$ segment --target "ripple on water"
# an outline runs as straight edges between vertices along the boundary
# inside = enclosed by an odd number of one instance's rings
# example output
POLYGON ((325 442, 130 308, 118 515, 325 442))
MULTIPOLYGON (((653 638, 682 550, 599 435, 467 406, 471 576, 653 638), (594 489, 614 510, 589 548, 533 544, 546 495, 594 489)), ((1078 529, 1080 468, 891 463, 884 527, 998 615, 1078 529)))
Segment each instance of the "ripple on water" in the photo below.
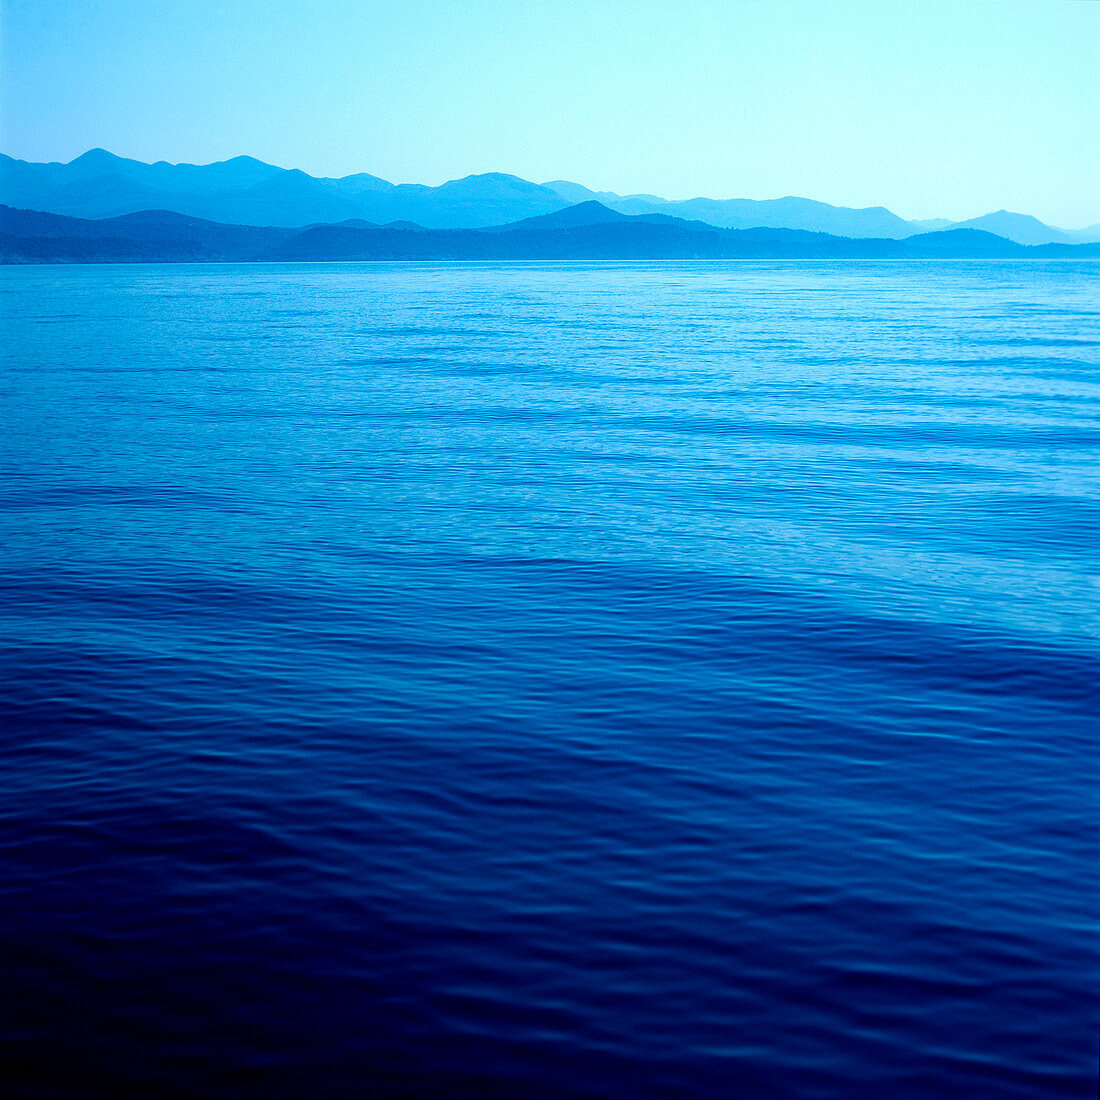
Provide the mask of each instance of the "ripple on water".
POLYGON ((6 719, 0 845, 7 1063, 27 1095, 577 1097, 1083 1097, 1094 1093, 1097 1013, 1096 686, 1100 664, 1096 539, 1100 392, 1095 267, 1086 263, 46 266, 0 272, 13 337, 0 354, 5 408, 0 583, 0 686, 6 719))

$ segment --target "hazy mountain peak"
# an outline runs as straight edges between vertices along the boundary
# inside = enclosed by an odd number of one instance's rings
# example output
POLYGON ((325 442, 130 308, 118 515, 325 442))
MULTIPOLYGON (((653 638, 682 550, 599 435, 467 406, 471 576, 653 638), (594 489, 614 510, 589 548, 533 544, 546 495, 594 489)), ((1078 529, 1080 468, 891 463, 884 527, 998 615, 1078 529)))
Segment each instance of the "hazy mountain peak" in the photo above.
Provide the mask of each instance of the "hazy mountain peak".
POLYGON ((629 220, 627 215, 618 212, 595 200, 588 200, 581 203, 532 217, 490 228, 495 231, 523 229, 542 229, 546 230, 563 229, 625 221, 629 220))
POLYGON ((463 177, 446 181, 437 190, 460 188, 468 189, 485 187, 494 188, 506 187, 507 188, 544 192, 548 190, 539 185, 507 173, 491 172, 473 174, 463 177))
POLYGON ((954 228, 967 228, 987 231, 999 236, 1024 244, 1030 245, 1052 243, 1065 243, 1071 239, 1070 235, 1059 229, 1047 225, 1031 215, 1016 213, 1002 209, 995 212, 965 221, 953 223, 954 228))
MULTIPOLYGON (((579 203, 598 197, 598 193, 582 185, 563 180, 554 180, 542 184, 543 187, 553 191, 568 201, 579 203)), ((610 197, 618 198, 620 196, 610 196, 610 193, 603 193, 610 197)))
POLYGON ((460 182, 476 180, 497 181, 502 181, 526 184, 530 186, 537 186, 512 174, 497 172, 488 172, 486 173, 476 173, 468 175, 457 180, 447 181, 450 182, 460 182))
POLYGON ((96 162, 102 162, 113 163, 122 159, 115 155, 100 147, 95 147, 73 159, 69 164, 82 164, 96 162))
POLYGON ((321 182, 328 184, 344 192, 351 193, 376 192, 392 191, 395 187, 391 182, 365 172, 352 174, 338 178, 328 177, 321 178, 321 182))
POLYGON ((985 230, 1022 244, 1084 242, 1100 236, 1095 227, 1070 233, 1045 225, 1031 216, 1002 210, 963 222, 903 220, 884 207, 846 208, 794 195, 768 200, 698 198, 674 201, 647 194, 622 195, 596 191, 562 179, 539 184, 505 172, 474 173, 433 187, 420 184, 394 184, 365 172, 334 179, 313 177, 300 169, 283 169, 245 155, 205 165, 158 161, 153 164, 122 158, 98 146, 67 163, 31 163, 0 156, 0 201, 22 208, 88 218, 116 216, 154 207, 219 222, 291 226, 357 219, 381 225, 407 221, 431 228, 493 227, 591 203, 601 204, 603 210, 583 210, 568 217, 614 219, 614 215, 663 215, 730 229, 768 228, 789 229, 854 238, 905 238, 929 229, 966 228, 985 230))

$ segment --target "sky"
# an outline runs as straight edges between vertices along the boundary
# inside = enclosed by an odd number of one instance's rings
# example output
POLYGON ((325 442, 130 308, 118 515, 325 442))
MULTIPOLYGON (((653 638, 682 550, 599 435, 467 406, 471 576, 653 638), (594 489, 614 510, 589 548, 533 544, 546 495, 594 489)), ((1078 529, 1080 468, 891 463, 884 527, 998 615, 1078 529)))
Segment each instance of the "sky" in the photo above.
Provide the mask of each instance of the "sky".
POLYGON ((1069 229, 1100 222, 1100 3, 1087 0, 862 0, 723 0, 53 0, 0 0, 0 150, 21 159, 66 161, 95 146, 135 159, 204 163, 244 154, 320 176, 366 171, 392 181, 434 184, 473 173, 503 170, 537 182, 565 178, 599 190, 654 193, 665 197, 772 198, 794 194, 846 206, 884 205, 903 217, 964 219, 1005 207, 1069 229))

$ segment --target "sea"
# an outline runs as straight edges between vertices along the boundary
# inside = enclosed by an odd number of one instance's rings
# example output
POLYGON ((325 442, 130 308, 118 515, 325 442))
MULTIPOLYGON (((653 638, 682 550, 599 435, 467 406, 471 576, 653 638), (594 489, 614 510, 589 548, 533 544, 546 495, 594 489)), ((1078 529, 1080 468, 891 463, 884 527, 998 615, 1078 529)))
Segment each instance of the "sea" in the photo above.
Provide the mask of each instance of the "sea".
POLYGON ((414 263, 24 266, 0 270, 0 936, 5 1094, 20 1098, 469 1098, 473 1100, 873 1100, 1094 1098, 1100 1002, 1100 271, 1095 262, 683 262, 651 263, 414 263))

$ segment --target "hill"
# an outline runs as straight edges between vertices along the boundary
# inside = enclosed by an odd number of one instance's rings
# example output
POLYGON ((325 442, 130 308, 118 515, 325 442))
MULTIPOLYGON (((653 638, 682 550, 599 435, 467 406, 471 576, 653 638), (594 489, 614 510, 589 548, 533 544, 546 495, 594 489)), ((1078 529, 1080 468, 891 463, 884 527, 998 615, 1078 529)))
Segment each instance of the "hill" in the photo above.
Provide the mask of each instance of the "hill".
POLYGON ((107 262, 135 260, 166 261, 218 261, 250 259, 296 233, 296 229, 222 224, 162 210, 151 210, 105 219, 84 219, 0 206, 0 233, 4 237, 0 258, 8 262, 107 262))
POLYGON ((848 259, 1009 258, 1099 255, 1100 245, 1066 245, 1022 246, 977 229, 925 233, 907 238, 853 238, 775 227, 734 230, 663 215, 624 215, 591 201, 548 214, 482 229, 433 229, 409 223, 377 224, 358 219, 295 228, 223 224, 166 211, 146 211, 105 219, 83 219, 0 206, 0 260, 7 263, 400 260, 652 260, 675 259, 848 259))
POLYGON ((402 220, 436 228, 488 226, 550 212, 570 205, 555 192, 505 173, 489 173, 452 180, 434 188, 420 185, 395 185, 365 172, 337 179, 313 177, 297 169, 286 170, 246 157, 205 165, 155 163, 149 165, 96 149, 68 163, 33 164, 0 155, 0 201, 6 205, 85 218, 106 218, 149 209, 161 209, 222 223, 298 227, 304 224, 360 219, 383 224, 402 220))
POLYGON ((1061 230, 1054 229, 1032 216, 1002 210, 963 222, 953 223, 952 229, 974 229, 983 230, 1023 244, 1036 245, 1055 243, 1071 243, 1071 235, 1061 230))
POLYGON ((966 228, 985 230, 1021 244, 1072 243, 1100 240, 1100 226, 1072 232, 1049 227, 1031 216, 1000 211, 964 222, 935 219, 923 222, 907 222, 884 207, 846 208, 795 196, 766 200, 697 198, 673 201, 649 194, 618 195, 559 179, 541 185, 499 171, 472 175, 434 186, 399 184, 362 172, 338 178, 314 177, 295 169, 285 169, 245 156, 205 165, 157 163, 147 164, 95 148, 68 163, 30 163, 0 155, 0 204, 88 219, 103 219, 146 210, 164 210, 224 224, 291 228, 362 220, 375 225, 414 224, 433 229, 484 229, 550 215, 594 201, 612 215, 667 217, 729 229, 764 227, 801 230, 845 237, 903 239, 937 229, 966 228))
POLYGON ((1073 232, 1056 229, 1031 216, 1001 211, 967 221, 953 222, 948 219, 905 221, 884 207, 845 208, 794 196, 772 200, 729 199, 719 200, 706 198, 672 201, 649 195, 619 195, 612 192, 595 192, 570 181, 556 180, 543 184, 571 202, 596 201, 615 211, 627 214, 663 213, 727 228, 764 227, 795 228, 850 237, 886 237, 901 239, 931 231, 956 228, 984 230, 1020 244, 1081 243, 1100 241, 1100 225, 1073 232))

